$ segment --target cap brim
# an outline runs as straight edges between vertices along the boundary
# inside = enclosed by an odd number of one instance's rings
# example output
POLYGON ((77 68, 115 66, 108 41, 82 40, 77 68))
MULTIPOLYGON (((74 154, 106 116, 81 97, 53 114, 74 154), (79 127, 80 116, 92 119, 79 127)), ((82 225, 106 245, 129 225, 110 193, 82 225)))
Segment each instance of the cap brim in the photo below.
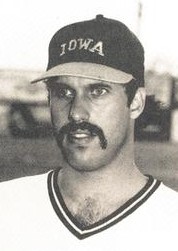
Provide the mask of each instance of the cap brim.
POLYGON ((63 76, 71 76, 82 77, 92 79, 101 80, 110 82, 115 83, 125 84, 131 81, 131 80, 135 78, 130 74, 124 72, 120 70, 114 69, 114 68, 99 64, 92 63, 78 62, 73 62, 69 63, 66 63, 58 65, 45 72, 41 77, 35 79, 30 83, 35 83, 37 82, 46 80, 52 77, 63 76))

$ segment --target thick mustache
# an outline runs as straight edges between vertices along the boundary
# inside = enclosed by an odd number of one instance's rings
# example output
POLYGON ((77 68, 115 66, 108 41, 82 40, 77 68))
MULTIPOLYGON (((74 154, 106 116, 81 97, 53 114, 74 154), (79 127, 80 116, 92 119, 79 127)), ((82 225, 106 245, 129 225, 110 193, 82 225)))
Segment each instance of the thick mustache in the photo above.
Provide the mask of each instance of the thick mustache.
POLYGON ((75 123, 77 122, 71 122, 66 125, 63 126, 59 131, 55 133, 59 144, 62 145, 62 140, 63 142, 64 136, 65 134, 69 134, 74 132, 78 130, 85 130, 89 131, 92 136, 98 136, 100 140, 100 144, 102 148, 102 149, 106 149, 107 145, 107 141, 104 134, 102 129, 99 127, 93 124, 91 124, 87 122, 75 123))

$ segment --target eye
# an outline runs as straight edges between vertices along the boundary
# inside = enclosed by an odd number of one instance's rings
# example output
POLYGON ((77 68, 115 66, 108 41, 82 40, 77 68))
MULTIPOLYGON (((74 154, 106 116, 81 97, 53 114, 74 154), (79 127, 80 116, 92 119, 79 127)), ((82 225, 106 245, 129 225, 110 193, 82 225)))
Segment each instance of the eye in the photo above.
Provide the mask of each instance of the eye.
POLYGON ((91 88, 91 92, 90 90, 92 96, 95 97, 99 97, 104 95, 108 93, 108 90, 104 87, 100 87, 102 86, 98 87, 91 88))
POLYGON ((57 88, 59 89, 55 90, 55 95, 60 98, 69 99, 73 99, 75 94, 73 90, 69 89, 70 88, 60 87, 62 88, 57 88))

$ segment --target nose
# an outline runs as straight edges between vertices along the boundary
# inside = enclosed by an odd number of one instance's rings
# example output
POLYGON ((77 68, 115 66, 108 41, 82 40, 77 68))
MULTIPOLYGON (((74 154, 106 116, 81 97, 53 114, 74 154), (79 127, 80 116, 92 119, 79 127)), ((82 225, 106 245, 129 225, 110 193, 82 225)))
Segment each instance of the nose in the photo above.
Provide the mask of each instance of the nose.
POLYGON ((69 121, 73 121, 78 122, 88 121, 89 119, 89 113, 88 108, 89 108, 86 100, 84 100, 86 99, 81 97, 75 96, 74 100, 72 101, 69 113, 69 121))

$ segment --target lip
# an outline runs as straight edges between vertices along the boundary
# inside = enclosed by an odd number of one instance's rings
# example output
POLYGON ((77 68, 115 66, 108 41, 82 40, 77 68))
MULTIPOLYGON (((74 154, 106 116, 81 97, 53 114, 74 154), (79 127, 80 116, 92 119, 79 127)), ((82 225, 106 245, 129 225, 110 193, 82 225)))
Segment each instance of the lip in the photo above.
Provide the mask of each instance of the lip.
POLYGON ((70 133, 71 136, 78 138, 83 138, 91 136, 91 133, 87 130, 83 130, 79 129, 75 131, 70 133))
POLYGON ((78 139, 82 139, 90 137, 90 135, 83 133, 77 133, 70 135, 74 138, 78 139))
POLYGON ((72 143, 81 144, 79 145, 83 144, 86 144, 93 140, 94 136, 95 135, 93 135, 87 130, 76 130, 75 132, 71 132, 68 136, 69 142, 72 143))

